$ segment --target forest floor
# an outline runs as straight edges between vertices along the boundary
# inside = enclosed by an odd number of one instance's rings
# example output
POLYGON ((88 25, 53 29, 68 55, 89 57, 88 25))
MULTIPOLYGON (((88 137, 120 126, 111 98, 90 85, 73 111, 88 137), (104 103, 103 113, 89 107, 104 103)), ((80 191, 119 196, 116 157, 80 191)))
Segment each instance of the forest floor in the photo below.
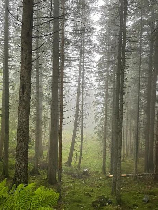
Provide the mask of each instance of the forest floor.
MULTIPOLYGON (((62 210, 78 210, 82 209, 86 210, 101 209, 108 209, 106 210, 119 209, 126 210, 135 209, 144 210, 142 209, 158 210, 158 183, 154 182, 153 177, 151 176, 140 176, 135 181, 133 177, 122 177, 122 185, 121 190, 122 202, 121 206, 117 206, 115 199, 111 194, 112 178, 109 178, 102 174, 101 170, 102 168, 102 143, 96 140, 96 138, 91 136, 87 136, 84 141, 83 154, 82 162, 80 171, 77 167, 78 163, 78 153, 80 144, 77 142, 72 167, 68 167, 64 163, 63 165, 63 172, 61 190, 61 198, 58 205, 57 209, 62 210), (143 201, 144 197, 146 199, 143 201)), ((47 170, 46 161, 47 151, 44 151, 44 160, 41 160, 40 163, 43 168, 38 176, 34 176, 30 175, 30 182, 35 182, 39 185, 44 185, 50 187, 47 182, 47 170)), ((127 158, 122 162, 122 174, 132 174, 134 166, 134 160, 127 158)), ((63 146, 63 163, 67 161, 68 153, 69 155, 70 139, 71 139, 70 135, 65 135, 63 146)), ((10 151, 9 172, 11 179, 14 174, 15 156, 15 152, 13 148, 11 153, 10 151)), ((33 146, 29 151, 29 172, 33 167, 33 163, 34 151, 33 146)), ((143 172, 143 159, 139 159, 138 172, 141 173, 143 172)), ((110 159, 108 156, 107 161, 107 170, 108 172, 110 159)), ((2 165, 0 161, 0 170, 2 169, 2 165)))
POLYGON ((153 181, 152 177, 139 177, 139 179, 135 180, 131 177, 122 177, 122 202, 121 206, 117 206, 115 199, 111 194, 111 186, 112 178, 106 178, 100 173, 96 171, 90 171, 88 175, 84 175, 80 173, 76 170, 69 170, 70 171, 66 171, 63 175, 62 194, 62 198, 61 203, 59 209, 76 210, 82 209, 86 210, 101 209, 105 209, 109 210, 114 209, 120 209, 124 210, 133 209, 137 209, 144 210, 142 209, 158 210, 158 184, 153 181), (144 202, 143 199, 144 197, 148 199, 147 202, 144 202))
MULTIPOLYGON (((158 210, 158 183, 155 183, 152 176, 140 176, 135 181, 133 177, 122 177, 122 185, 121 190, 122 198, 122 202, 121 206, 117 206, 115 198, 111 194, 112 178, 108 178, 102 174, 102 143, 96 140, 96 138, 88 135, 85 139, 83 150, 83 155, 81 168, 79 171, 77 167, 78 161, 77 152, 79 149, 79 144, 74 157, 74 161, 72 167, 63 166, 63 178, 61 194, 62 198, 58 209, 69 210, 77 210, 82 209, 86 210, 101 209, 108 209, 106 210, 119 209, 125 210, 132 209, 137 209, 144 210, 142 209, 158 210), (144 197, 147 201, 143 201, 144 197), (87 171, 87 173, 84 172, 87 171)), ((132 174, 134 170, 134 160, 127 158, 122 163, 122 174, 132 174)), ((66 162, 69 150, 70 143, 68 139, 65 139, 65 142, 63 146, 63 152, 64 162, 66 162)), ((143 159, 140 159, 138 166, 138 173, 143 173, 143 159)), ((108 156, 107 161, 107 170, 108 172, 110 159, 108 156)))

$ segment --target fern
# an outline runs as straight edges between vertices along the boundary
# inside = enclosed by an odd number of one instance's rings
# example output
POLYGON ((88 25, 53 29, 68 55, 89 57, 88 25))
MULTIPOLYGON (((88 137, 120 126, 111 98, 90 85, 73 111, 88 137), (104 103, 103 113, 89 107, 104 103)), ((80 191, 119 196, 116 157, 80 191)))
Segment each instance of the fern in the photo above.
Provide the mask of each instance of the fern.
POLYGON ((8 187, 6 185, 6 180, 4 180, 4 181, 0 183, 0 209, 7 210, 37 210, 35 209, 42 210, 48 210, 52 209, 52 207, 56 205, 59 197, 59 194, 57 193, 52 189, 45 188, 44 186, 40 186, 39 188, 36 188, 35 183, 32 183, 26 186, 25 186, 22 184, 20 184, 16 189, 14 185, 12 189, 9 193, 8 191, 8 187))
POLYGON ((51 189, 48 189, 42 186, 38 188, 35 192, 33 197, 32 198, 31 209, 34 209, 38 207, 48 207, 55 206, 57 203, 59 196, 59 194, 58 194, 51 189))
POLYGON ((0 203, 2 203, 8 196, 8 187, 6 185, 6 179, 3 179, 5 180, 1 182, 0 185, 0 203))

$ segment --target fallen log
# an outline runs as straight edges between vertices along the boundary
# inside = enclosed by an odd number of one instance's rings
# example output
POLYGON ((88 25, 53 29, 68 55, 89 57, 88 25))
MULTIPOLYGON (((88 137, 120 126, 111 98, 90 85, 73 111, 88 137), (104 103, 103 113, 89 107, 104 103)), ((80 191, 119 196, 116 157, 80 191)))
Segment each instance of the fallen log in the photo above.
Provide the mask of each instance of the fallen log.
MULTIPOLYGON (((137 174, 136 177, 145 177, 143 176, 148 177, 153 177, 157 175, 158 175, 158 174, 154 173, 140 173, 142 174, 137 174)), ((132 174, 121 174, 121 177, 133 177, 136 175, 132 174)), ((113 176, 114 175, 110 174, 106 176, 109 178, 112 178, 113 176)))

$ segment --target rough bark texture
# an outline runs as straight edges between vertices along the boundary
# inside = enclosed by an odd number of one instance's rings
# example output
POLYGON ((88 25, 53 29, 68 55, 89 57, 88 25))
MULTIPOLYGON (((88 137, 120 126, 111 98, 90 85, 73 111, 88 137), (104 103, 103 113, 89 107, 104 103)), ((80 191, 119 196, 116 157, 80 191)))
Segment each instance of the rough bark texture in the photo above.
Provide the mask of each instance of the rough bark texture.
POLYGON ((155 172, 154 170, 155 174, 155 177, 154 177, 157 182, 158 180, 158 109, 157 112, 157 116, 156 131, 156 136, 155 151, 155 172))
MULTIPOLYGON (((3 89, 2 98, 2 113, 1 122, 1 126, 0 141, 0 160, 2 160, 3 151, 4 137, 4 125, 5 121, 4 114, 4 91, 3 89)), ((4 78, 3 79, 3 84, 4 82, 4 78)), ((2 76, 4 77, 4 75, 2 76)), ((4 88, 4 85, 3 86, 4 88)))
MULTIPOLYGON (((35 156, 34 173, 37 174, 35 173, 39 174, 38 168, 39 160, 43 153, 42 150, 42 72, 40 71, 39 60, 39 55, 40 51, 39 46, 39 40, 38 35, 39 37, 39 30, 37 26, 36 37, 37 35, 36 42, 36 77, 36 128, 35 145, 35 156)), ((37 7, 37 25, 39 25, 38 11, 39 9, 37 5, 37 7)))
POLYGON ((127 0, 120 0, 120 6, 119 10, 120 18, 120 27, 119 31, 118 50, 118 55, 117 62, 118 60, 116 75, 116 86, 115 107, 115 115, 114 136, 114 152, 115 150, 114 161, 113 175, 112 191, 116 196, 117 202, 120 203, 121 201, 121 160, 122 140, 122 133, 123 113, 123 105, 124 85, 124 79, 125 61, 125 57, 126 37, 126 26, 127 6, 127 0))
POLYGON ((113 174, 114 168, 114 153, 115 151, 114 152, 115 145, 114 147, 115 142, 115 138, 114 140, 115 134, 115 102, 116 104, 115 100, 116 96, 115 97, 116 91, 116 86, 115 88, 116 84, 116 71, 114 67, 113 76, 113 100, 112 105, 113 103, 112 112, 112 131, 111 146, 111 154, 110 169, 110 174, 113 174))
POLYGON ((156 88, 157 76, 157 72, 155 68, 154 68, 152 84, 151 101, 151 111, 150 130, 149 148, 148 161, 148 171, 152 173, 154 172, 154 146, 155 132, 154 134, 155 126, 155 110, 156 94, 156 88))
POLYGON ((8 27, 8 11, 9 1, 7 0, 5 2, 5 16, 4 35, 4 57, 3 76, 3 96, 2 101, 3 99, 2 106, 2 111, 3 117, 2 121, 1 142, 1 158, 2 156, 2 149, 4 145, 3 165, 3 175, 4 177, 8 177, 8 157, 9 139, 9 78, 8 59, 8 47, 9 49, 8 42, 8 38, 9 34, 8 27))
MULTIPOLYGON (((158 19, 156 22, 155 38, 154 53, 154 69, 156 76, 155 75, 156 79, 154 80, 157 80, 158 70, 158 19)), ((155 178, 158 182, 158 110, 157 113, 157 124, 156 128, 157 130, 156 135, 157 133, 156 138, 155 154, 155 172, 157 175, 156 174, 155 178)))
MULTIPOLYGON (((153 63, 153 47, 154 43, 153 38, 151 38, 150 43, 150 51, 149 60, 148 79, 147 96, 147 108, 146 112, 147 118, 146 124, 145 139, 145 159, 144 170, 145 172, 149 172, 149 166, 148 168, 149 164, 148 161, 149 161, 148 157, 149 151, 149 144, 150 132, 151 112, 151 89, 152 79, 153 63)), ((151 34, 153 30, 154 25, 153 27, 153 21, 151 24, 151 34)))
POLYGON ((136 176, 137 172, 138 156, 139 140, 139 129, 140 125, 139 127, 140 122, 139 124, 140 118, 139 120, 140 112, 140 78, 141 74, 142 58, 142 31, 143 27, 142 22, 142 1, 141 3, 141 13, 140 32, 140 36, 139 53, 139 59, 138 76, 138 87, 137 104, 137 110, 136 127, 136 133, 135 146, 134 163, 134 173, 136 176))
POLYGON ((58 116, 58 90, 59 70, 59 0, 54 0, 54 12, 53 35, 53 66, 52 85, 52 95, 51 114, 51 122, 50 141, 49 153, 48 170, 48 181, 50 184, 54 184, 57 183, 57 179, 56 174, 57 176, 58 162, 58 121, 59 123, 58 116))
POLYGON ((63 17, 62 18, 62 22, 61 26, 62 30, 61 47, 61 60, 60 77, 60 84, 61 82, 60 87, 60 117, 59 134, 59 166, 58 179, 60 183, 62 179, 62 139, 63 123, 63 85, 64 69, 64 59, 65 61, 64 52, 64 29, 65 23, 64 25, 65 19, 65 15, 64 17, 65 9, 65 0, 62 0, 62 13, 63 17))
POLYGON ((22 21, 21 42, 21 61, 20 82, 19 98, 18 117, 17 139, 16 156, 16 161, 15 170, 14 183, 17 185, 21 183, 28 183, 28 153, 29 131, 29 119, 30 109, 31 87, 31 81, 32 59, 32 40, 33 6, 33 0, 23 0, 23 10, 22 21))

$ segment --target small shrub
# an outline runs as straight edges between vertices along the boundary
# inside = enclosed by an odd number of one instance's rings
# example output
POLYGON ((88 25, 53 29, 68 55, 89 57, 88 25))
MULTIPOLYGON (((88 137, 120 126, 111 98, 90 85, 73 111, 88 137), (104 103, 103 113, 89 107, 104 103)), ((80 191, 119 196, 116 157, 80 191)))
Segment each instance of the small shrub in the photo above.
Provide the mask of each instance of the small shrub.
POLYGON ((0 209, 7 210, 37 210, 35 209, 42 210, 48 210, 52 209, 52 207, 56 205, 59 197, 59 194, 57 193, 52 189, 45 188, 44 186, 41 186, 37 188, 36 187, 35 183, 32 183, 26 186, 22 184, 20 184, 16 189, 14 185, 11 191, 8 191, 8 187, 6 185, 6 180, 4 180, 4 181, 0 183, 0 209))

